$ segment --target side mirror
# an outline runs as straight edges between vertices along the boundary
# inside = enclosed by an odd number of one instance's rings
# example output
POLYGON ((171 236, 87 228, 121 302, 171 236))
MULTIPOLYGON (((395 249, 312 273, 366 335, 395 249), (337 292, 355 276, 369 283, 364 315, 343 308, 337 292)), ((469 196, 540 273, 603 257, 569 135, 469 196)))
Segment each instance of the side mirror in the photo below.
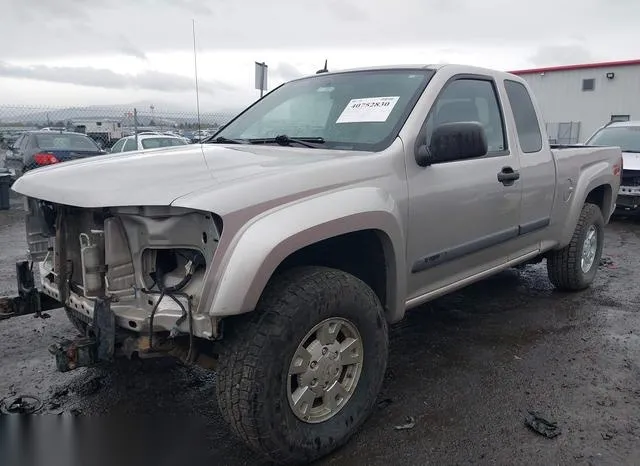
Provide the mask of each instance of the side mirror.
POLYGON ((417 155, 417 161, 420 166, 427 166, 431 164, 447 162, 470 158, 481 157, 487 154, 488 150, 488 146, 485 132, 483 126, 477 122, 455 122, 453 123, 447 123, 437 126, 433 132, 429 146, 423 145, 419 147, 417 155))

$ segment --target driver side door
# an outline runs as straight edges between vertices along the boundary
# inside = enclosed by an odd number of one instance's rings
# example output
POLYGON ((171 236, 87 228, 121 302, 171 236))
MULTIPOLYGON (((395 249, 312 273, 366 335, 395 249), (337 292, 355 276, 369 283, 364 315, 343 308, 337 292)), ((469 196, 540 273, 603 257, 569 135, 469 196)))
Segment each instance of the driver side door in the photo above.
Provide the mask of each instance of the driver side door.
POLYGON ((506 262, 516 246, 521 200, 521 187, 519 181, 501 182, 498 178, 499 173, 519 170, 517 151, 512 151, 509 145, 500 91, 493 78, 486 76, 465 76, 454 77, 446 83, 434 103, 421 132, 428 147, 433 130, 440 124, 472 121, 481 123, 487 137, 488 153, 480 157, 455 160, 422 167, 417 164, 412 153, 407 159, 409 199, 409 225, 407 242, 408 266, 408 297, 418 300, 432 292, 506 262))

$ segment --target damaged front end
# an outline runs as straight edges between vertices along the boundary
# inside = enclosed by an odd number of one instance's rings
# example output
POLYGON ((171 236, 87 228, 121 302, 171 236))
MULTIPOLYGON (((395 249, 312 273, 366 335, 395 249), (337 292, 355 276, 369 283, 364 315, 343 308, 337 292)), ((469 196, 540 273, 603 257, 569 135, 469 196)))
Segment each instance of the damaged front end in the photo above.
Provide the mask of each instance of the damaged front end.
POLYGON ((27 237, 30 262, 38 263, 41 280, 41 294, 61 303, 78 327, 84 329, 96 347, 75 346, 71 342, 52 349, 61 370, 73 368, 81 361, 110 358, 109 351, 126 355, 148 356, 175 351, 184 341, 188 348, 184 359, 193 360, 198 357, 196 339, 213 340, 219 338, 219 322, 200 307, 205 280, 219 240, 222 224, 210 213, 181 208, 155 206, 149 207, 80 208, 27 198, 27 237), (110 331, 109 316, 112 316, 114 330, 110 331))

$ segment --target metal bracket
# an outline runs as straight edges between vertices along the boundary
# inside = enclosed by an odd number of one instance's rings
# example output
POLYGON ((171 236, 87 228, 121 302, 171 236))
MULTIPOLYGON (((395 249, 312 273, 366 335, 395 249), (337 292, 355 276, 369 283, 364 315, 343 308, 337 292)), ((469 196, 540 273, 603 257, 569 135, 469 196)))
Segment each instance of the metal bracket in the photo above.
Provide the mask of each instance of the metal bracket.
POLYGON ((100 362, 108 362, 113 360, 115 352, 116 329, 115 318, 110 306, 110 298, 98 298, 95 302, 94 314, 92 327, 93 335, 72 340, 64 340, 59 343, 54 343, 49 347, 49 351, 55 358, 57 369, 61 372, 66 372, 81 367, 88 367, 100 362))
POLYGON ((43 311, 60 308, 62 304, 45 294, 41 293, 35 286, 35 280, 32 268, 34 263, 27 261, 21 261, 16 263, 16 275, 18 292, 18 296, 0 298, 0 320, 30 314, 34 314, 36 318, 47 318, 51 316, 43 311))
POLYGON ((97 345, 97 359, 103 361, 112 361, 115 351, 115 341, 116 329, 115 316, 110 307, 110 298, 97 298, 95 302, 93 320, 93 328, 97 345))

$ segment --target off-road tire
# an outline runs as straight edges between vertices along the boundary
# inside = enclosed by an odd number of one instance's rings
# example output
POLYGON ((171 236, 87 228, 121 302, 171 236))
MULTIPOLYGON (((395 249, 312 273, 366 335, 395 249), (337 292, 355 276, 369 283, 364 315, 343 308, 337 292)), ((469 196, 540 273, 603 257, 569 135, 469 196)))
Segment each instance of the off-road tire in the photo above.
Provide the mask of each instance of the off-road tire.
POLYGON ((604 219, 600 209, 596 204, 586 203, 583 207, 570 243, 565 247, 559 250, 550 252, 547 258, 547 269, 549 279, 557 289, 567 291, 576 291, 588 288, 595 278, 600 263, 604 242, 604 219), (597 246, 595 258, 588 272, 583 272, 581 266, 581 259, 584 240, 591 226, 595 226, 597 234, 597 246))
POLYGON ((349 274, 329 267, 299 267, 285 272, 271 281, 254 312, 231 321, 225 328, 225 337, 219 361, 216 387, 218 403, 223 417, 230 425, 234 433, 252 449, 274 462, 282 464, 306 464, 329 453, 346 443, 372 412, 386 369, 388 354, 388 329, 381 303, 375 293, 364 282, 349 274), (301 421, 292 411, 287 398, 289 365, 300 342, 315 325, 330 317, 342 317, 354 324, 360 334, 364 348, 362 372, 352 396, 334 416, 323 422, 312 424, 301 421))
POLYGON ((86 335, 89 324, 80 318, 74 310, 65 307, 64 310, 67 317, 70 322, 73 326, 81 335, 86 335))

